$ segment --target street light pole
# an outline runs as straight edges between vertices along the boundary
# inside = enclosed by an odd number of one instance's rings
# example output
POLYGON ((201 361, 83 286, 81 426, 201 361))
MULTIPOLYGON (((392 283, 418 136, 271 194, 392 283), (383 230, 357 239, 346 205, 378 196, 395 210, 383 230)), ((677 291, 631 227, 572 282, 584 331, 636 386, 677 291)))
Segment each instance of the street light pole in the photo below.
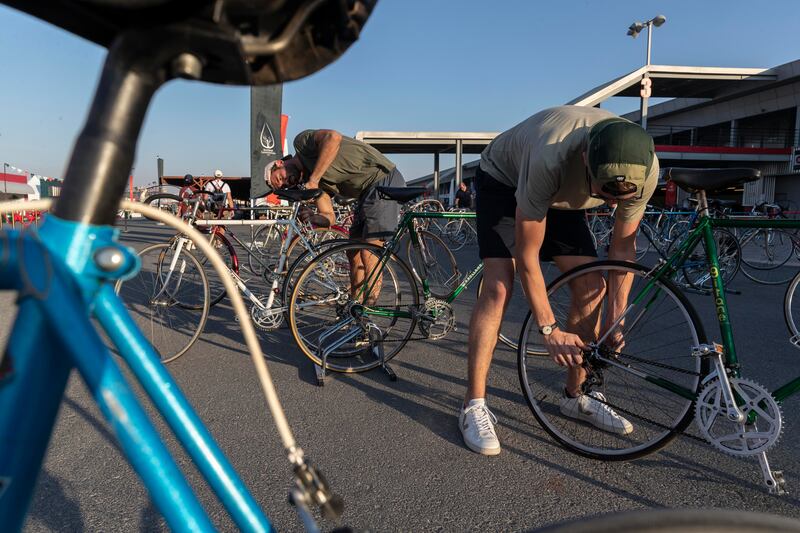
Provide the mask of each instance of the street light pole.
POLYGON ((3 163, 4 171, 3 181, 4 185, 4 194, 7 194, 7 168, 9 164, 5 162, 3 163))
MULTIPOLYGON (((666 22, 666 17, 659 15, 643 23, 637 21, 630 26, 627 33, 631 37, 636 38, 643 29, 647 29, 646 67, 650 66, 651 61, 652 27, 659 27, 666 22)), ((643 129, 647 129, 647 115, 649 99, 651 92, 652 82, 649 76, 649 68, 645 70, 642 77, 640 93, 640 123, 643 129)))

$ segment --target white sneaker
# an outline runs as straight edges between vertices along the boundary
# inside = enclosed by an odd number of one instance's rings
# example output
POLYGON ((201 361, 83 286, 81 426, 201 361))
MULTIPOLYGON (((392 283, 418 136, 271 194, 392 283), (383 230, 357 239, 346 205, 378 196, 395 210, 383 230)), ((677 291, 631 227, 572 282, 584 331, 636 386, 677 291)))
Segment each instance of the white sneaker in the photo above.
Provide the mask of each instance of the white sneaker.
POLYGON ((594 391, 587 394, 582 394, 574 399, 564 394, 560 402, 560 412, 568 417, 585 421, 599 428, 609 432, 624 435, 630 434, 633 430, 632 424, 626 419, 617 414, 606 402, 605 396, 599 392, 594 391))
POLYGON ((499 441, 495 432, 494 423, 497 423, 497 419, 487 407, 484 399, 472 399, 466 408, 461 409, 459 415, 459 427, 466 446, 473 451, 485 455, 491 456, 499 454, 501 450, 499 441))

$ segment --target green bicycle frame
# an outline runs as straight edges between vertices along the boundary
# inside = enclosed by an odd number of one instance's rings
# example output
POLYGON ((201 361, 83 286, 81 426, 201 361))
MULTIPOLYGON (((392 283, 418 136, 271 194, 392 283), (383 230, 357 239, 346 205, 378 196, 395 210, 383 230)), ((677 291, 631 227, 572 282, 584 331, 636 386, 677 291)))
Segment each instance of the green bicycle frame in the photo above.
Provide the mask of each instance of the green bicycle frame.
MULTIPOLYGON (((701 215, 696 225, 679 246, 677 250, 652 272, 652 278, 632 301, 631 306, 637 306, 644 303, 645 307, 654 301, 659 292, 652 293, 658 280, 668 279, 676 272, 691 254, 697 244, 702 240, 708 261, 709 273, 711 278, 715 312, 720 331, 726 366, 732 369, 735 376, 739 377, 739 368, 723 278, 720 274, 719 256, 713 233, 713 228, 792 229, 800 229, 800 221, 790 220, 766 220, 719 219, 701 215)), ((696 399, 695 392, 663 379, 643 374, 642 377, 646 380, 689 399, 696 399)), ((779 402, 800 391, 800 376, 773 391, 773 397, 779 402)))
MULTIPOLYGON (((414 223, 414 219, 474 219, 476 216, 474 212, 408 212, 403 217, 391 239, 387 242, 381 255, 378 263, 369 274, 356 295, 356 301, 366 301, 365 295, 370 294, 382 274, 384 268, 390 257, 398 248, 403 236, 408 233, 413 246, 418 254, 422 245, 419 235, 414 223)), ((484 264, 480 264, 465 276, 461 283, 450 292, 444 300, 448 303, 454 301, 476 276, 482 272, 484 264)), ((385 308, 365 306, 363 314, 386 317, 411 318, 411 312, 385 308)), ((423 295, 426 300, 432 296, 427 278, 423 271, 421 279, 423 295)))

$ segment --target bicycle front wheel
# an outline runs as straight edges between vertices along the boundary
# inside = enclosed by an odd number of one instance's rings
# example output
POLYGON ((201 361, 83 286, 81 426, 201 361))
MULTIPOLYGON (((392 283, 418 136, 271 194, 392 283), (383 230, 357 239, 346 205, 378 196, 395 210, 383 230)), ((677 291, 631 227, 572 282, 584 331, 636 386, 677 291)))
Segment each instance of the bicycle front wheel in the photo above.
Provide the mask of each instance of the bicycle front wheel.
POLYGON ((694 400, 671 391, 679 387, 693 398, 706 371, 700 358, 692 356, 691 347, 706 341, 700 318, 685 296, 667 279, 654 280, 642 265, 620 261, 601 261, 581 266, 566 273, 553 282, 548 289, 549 299, 558 324, 564 329, 577 334, 587 343, 600 341, 605 333, 602 325, 607 317, 609 301, 616 298, 627 300, 623 287, 630 287, 629 295, 633 298, 626 309, 621 328, 624 341, 613 349, 604 343, 599 348, 600 358, 587 353, 579 376, 585 379, 580 387, 583 394, 593 397, 599 414, 590 421, 583 411, 576 413, 565 401, 564 389, 568 379, 577 379, 566 368, 559 366, 549 357, 530 356, 525 349, 542 345, 538 327, 529 313, 520 336, 518 354, 518 371, 523 394, 535 418, 550 435, 572 452, 591 458, 605 460, 629 460, 654 452, 667 444, 690 423, 694 415, 694 400), (602 429, 603 423, 613 418, 613 413, 628 420, 633 429, 626 434, 602 429), (647 292, 642 293, 649 283, 654 284, 647 292))
POLYGON ((115 290, 125 304, 131 316, 159 354, 163 363, 171 362, 187 352, 202 332, 209 313, 209 287, 203 267, 195 256, 184 249, 175 258, 175 248, 168 244, 157 244, 145 248, 138 254, 142 262, 141 270, 131 279, 117 282, 115 290))
POLYGON ((380 258, 384 252, 383 248, 363 243, 353 243, 335 247, 321 253, 309 263, 299 276, 292 293, 289 308, 289 319, 291 331, 300 350, 317 365, 322 365, 323 352, 327 352, 326 370, 340 372, 361 372, 380 366, 380 361, 376 356, 377 343, 381 343, 386 362, 396 355, 408 341, 417 322, 416 311, 419 306, 419 297, 416 283, 408 267, 392 253, 380 270, 380 275, 365 301, 358 288, 352 291, 351 280, 359 278, 360 263, 354 267, 350 259, 357 255, 380 267, 380 258))

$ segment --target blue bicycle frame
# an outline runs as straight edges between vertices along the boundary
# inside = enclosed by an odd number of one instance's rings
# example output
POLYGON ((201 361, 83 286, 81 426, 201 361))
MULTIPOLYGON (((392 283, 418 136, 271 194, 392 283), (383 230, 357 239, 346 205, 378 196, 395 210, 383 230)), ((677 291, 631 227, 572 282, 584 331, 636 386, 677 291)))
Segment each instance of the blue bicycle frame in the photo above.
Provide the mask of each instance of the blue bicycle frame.
POLYGON ((117 437, 125 456, 142 480, 170 527, 176 531, 214 531, 212 524, 121 373, 119 367, 89 319, 93 315, 229 513, 238 528, 244 531, 270 531, 274 530, 175 383, 144 336, 138 330, 112 288, 114 280, 135 274, 139 260, 132 252, 116 243, 117 229, 71 222, 47 215, 39 233, 29 230, 0 233, 0 289, 19 291, 19 310, 0 369, 0 524, 13 531, 21 528, 70 372, 76 368, 117 437))

